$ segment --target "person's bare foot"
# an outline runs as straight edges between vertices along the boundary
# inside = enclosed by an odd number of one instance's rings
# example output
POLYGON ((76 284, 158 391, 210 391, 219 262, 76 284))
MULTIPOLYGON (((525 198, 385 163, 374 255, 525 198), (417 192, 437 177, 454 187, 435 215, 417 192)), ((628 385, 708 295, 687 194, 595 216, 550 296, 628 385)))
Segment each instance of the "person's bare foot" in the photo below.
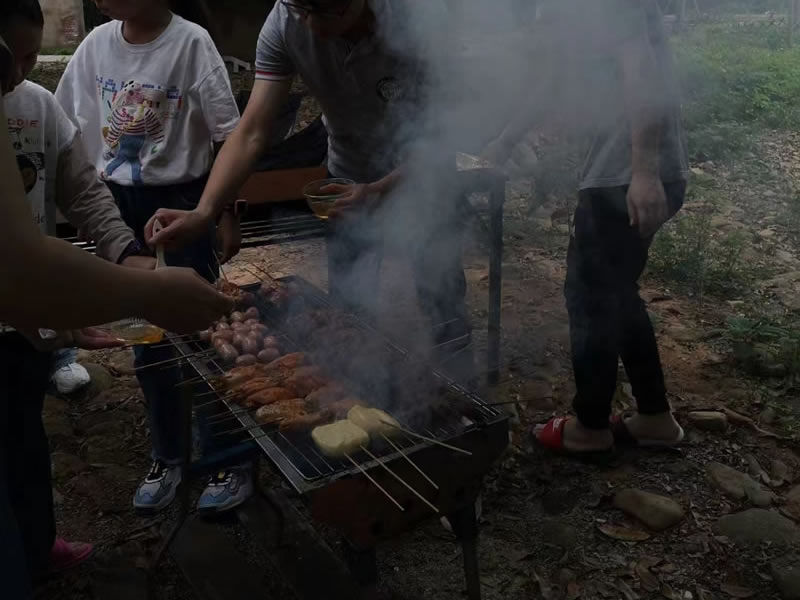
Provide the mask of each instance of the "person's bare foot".
POLYGON ((638 440, 649 440, 662 441, 666 443, 673 442, 681 437, 681 428, 670 412, 655 415, 643 415, 636 413, 624 421, 625 425, 632 437, 638 440))
MULTIPOLYGON (((577 418, 568 418, 564 425, 563 434, 563 446, 566 451, 581 452, 603 451, 611 449, 614 444, 614 439, 610 429, 600 430, 595 430, 589 429, 580 424, 577 418)), ((539 433, 543 430, 546 424, 543 424, 534 426, 534 435, 538 437, 539 433)))

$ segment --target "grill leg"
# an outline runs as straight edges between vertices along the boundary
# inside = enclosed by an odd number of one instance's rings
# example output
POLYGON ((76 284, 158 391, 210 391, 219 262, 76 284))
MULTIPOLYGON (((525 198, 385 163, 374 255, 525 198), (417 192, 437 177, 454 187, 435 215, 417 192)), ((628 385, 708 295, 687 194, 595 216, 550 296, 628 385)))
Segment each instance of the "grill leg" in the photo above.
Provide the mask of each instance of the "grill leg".
POLYGON ((474 500, 467 505, 448 517, 455 534, 461 541, 468 600, 481 600, 480 573, 477 553, 478 525, 474 500))
POLYGON ((375 548, 371 548, 364 550, 354 548, 346 539, 342 546, 345 559, 356 581, 362 586, 371 586, 376 584, 378 580, 377 557, 375 548))
POLYGON ((499 380, 500 343, 501 331, 502 276, 503 236, 503 209, 505 198, 505 180, 499 180, 494 185, 490 194, 490 256, 489 279, 488 332, 488 340, 487 377, 489 385, 496 385, 499 380))

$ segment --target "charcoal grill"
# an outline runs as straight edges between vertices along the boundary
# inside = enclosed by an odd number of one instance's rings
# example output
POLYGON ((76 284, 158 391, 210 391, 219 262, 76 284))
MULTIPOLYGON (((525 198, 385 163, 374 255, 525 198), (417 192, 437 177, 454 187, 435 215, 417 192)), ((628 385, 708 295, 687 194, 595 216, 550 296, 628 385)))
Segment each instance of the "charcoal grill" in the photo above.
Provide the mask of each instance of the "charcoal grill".
MULTIPOLYGON (((259 426, 249 412, 214 390, 214 377, 224 371, 215 360, 196 355, 208 346, 203 342, 170 336, 174 346, 201 382, 195 391, 206 390, 200 404, 214 407, 215 414, 227 420, 226 431, 234 421, 240 431, 246 431, 289 485, 306 500, 313 518, 338 530, 348 542, 363 580, 376 574, 374 549, 379 542, 414 527, 417 523, 434 515, 433 511, 387 471, 388 467, 437 507, 441 514, 448 517, 463 546, 464 564, 469 599, 474 600, 481 598, 477 557, 477 530, 475 503, 481 488, 481 480, 508 444, 508 419, 476 395, 430 367, 424 367, 441 395, 436 405, 425 409, 435 413, 423 428, 395 413, 403 426, 436 440, 471 452, 469 456, 408 435, 393 438, 394 445, 374 443, 370 446, 371 456, 361 452, 350 461, 325 458, 316 449, 308 433, 284 434, 275 426, 259 426), (402 510, 387 497, 386 492, 402 506, 402 510), (437 485, 437 490, 419 470, 437 485)), ((352 316, 353 323, 378 342, 394 365, 419 365, 421 361, 389 340, 365 322, 352 316)), ((331 308, 327 295, 302 279, 284 278, 299 289, 305 306, 312 308, 331 308)), ((267 324, 279 329, 278 319, 270 308, 263 304, 259 307, 267 324)), ((289 345, 302 350, 290 332, 283 330, 289 345)), ((366 400, 369 389, 360 388, 361 396, 366 400)))

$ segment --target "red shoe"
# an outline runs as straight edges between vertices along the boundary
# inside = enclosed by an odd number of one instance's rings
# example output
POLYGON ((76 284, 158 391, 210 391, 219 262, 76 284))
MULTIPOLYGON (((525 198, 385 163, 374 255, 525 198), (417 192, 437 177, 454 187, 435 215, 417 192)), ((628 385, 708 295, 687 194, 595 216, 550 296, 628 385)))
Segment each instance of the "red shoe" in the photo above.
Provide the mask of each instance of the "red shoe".
POLYGON ((576 458, 591 463, 605 463, 615 455, 614 447, 601 450, 572 450, 565 447, 564 442, 564 428, 567 422, 572 419, 564 417, 554 417, 545 424, 542 430, 537 433, 532 431, 533 436, 539 445, 551 451, 559 454, 576 458))
POLYGON ((69 542, 61 538, 56 538, 50 556, 50 569, 51 573, 60 573, 74 568, 84 563, 94 553, 94 548, 92 544, 80 542, 69 542))

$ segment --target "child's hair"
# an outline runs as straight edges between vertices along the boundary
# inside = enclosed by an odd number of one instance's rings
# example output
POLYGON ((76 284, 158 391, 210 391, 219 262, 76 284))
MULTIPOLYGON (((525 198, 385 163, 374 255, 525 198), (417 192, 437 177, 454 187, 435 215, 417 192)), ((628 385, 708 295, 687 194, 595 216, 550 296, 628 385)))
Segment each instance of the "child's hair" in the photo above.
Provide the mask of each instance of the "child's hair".
POLYGON ((40 27, 44 27, 44 17, 38 0, 3 0, 0 3, 0 27, 6 27, 14 20, 22 19, 40 27))

